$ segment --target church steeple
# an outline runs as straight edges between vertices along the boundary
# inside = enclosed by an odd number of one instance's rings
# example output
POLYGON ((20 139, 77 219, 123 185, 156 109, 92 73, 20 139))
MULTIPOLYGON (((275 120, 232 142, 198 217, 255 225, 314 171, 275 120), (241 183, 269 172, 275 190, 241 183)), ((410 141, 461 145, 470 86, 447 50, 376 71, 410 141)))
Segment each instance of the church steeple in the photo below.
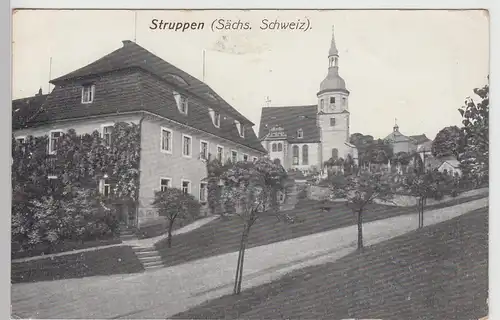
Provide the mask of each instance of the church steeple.
POLYGON ((334 30, 334 26, 332 24, 332 35, 330 48, 328 56, 329 60, 329 67, 338 67, 338 60, 339 56, 338 54, 338 50, 336 46, 334 30))
POLYGON ((322 92, 329 91, 343 91, 348 92, 346 88, 345 82, 339 74, 338 67, 339 55, 338 50, 336 44, 334 30, 334 26, 332 26, 332 34, 330 48, 328 54, 328 59, 329 63, 328 72, 326 78, 321 82, 320 86, 320 90, 318 94, 322 92))

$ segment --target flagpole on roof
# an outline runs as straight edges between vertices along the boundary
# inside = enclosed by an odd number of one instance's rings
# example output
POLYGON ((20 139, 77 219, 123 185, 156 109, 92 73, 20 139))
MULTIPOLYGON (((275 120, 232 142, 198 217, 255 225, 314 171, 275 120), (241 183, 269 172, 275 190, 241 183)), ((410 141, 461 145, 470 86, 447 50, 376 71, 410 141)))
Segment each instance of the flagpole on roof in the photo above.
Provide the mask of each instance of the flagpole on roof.
POLYGON ((48 93, 50 93, 50 87, 51 75, 52 61, 52 57, 50 57, 49 62, 49 77, 48 81, 49 79, 48 86, 48 93))
POLYGON ((137 11, 134 11, 134 43, 136 43, 137 35, 137 11))
POLYGON ((205 79, 205 65, 206 65, 205 61, 206 55, 206 49, 203 49, 202 54, 202 80, 204 83, 205 79))

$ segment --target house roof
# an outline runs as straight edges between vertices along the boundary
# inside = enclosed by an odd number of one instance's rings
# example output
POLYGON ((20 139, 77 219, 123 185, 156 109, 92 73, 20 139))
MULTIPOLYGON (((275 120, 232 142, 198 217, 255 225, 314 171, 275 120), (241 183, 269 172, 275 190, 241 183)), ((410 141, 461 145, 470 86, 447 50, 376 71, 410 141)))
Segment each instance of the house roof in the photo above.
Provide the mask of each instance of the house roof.
POLYGON ((390 141, 394 143, 401 142, 406 142, 410 140, 409 137, 404 135, 397 130, 395 130, 392 132, 387 136, 383 139, 390 141))
POLYGON ((421 134, 419 135, 412 135, 408 137, 413 140, 414 140, 416 144, 420 144, 419 145, 429 141, 431 141, 425 134, 421 134))
POLYGON ((125 42, 124 47, 115 51, 91 64, 52 81, 55 85, 54 89, 46 99, 36 116, 30 121, 30 126, 37 126, 59 120, 78 119, 94 116, 103 116, 145 111, 223 138, 254 149, 264 153, 265 151, 251 126, 252 122, 243 120, 232 107, 227 104, 214 91, 208 91, 209 87, 193 77, 165 62, 134 43, 125 42), (81 104, 81 84, 89 77, 94 78, 110 72, 124 75, 116 79, 127 79, 108 82, 103 81, 95 87, 94 102, 87 104, 81 104), (185 93, 189 98, 189 108, 187 116, 180 113, 177 108, 177 104, 173 95, 173 90, 185 93), (221 121, 220 128, 214 127, 207 105, 221 111, 221 121), (234 122, 234 118, 229 112, 245 125, 245 138, 241 138, 234 122), (174 77, 180 75, 189 84, 182 87, 182 81, 174 77), (157 74, 164 74, 157 70, 167 70, 163 77, 157 74), (142 62, 146 67, 140 66, 142 62))
POLYGON ((264 140, 270 129, 276 126, 283 127, 287 135, 287 140, 292 143, 307 143, 320 142, 320 131, 317 125, 317 105, 307 105, 303 106, 294 106, 266 107, 262 108, 261 119, 259 129, 259 138, 264 140), (297 138, 297 132, 299 129, 303 129, 303 138, 297 138))
POLYGON ((46 100, 48 95, 47 94, 43 95, 40 91, 37 95, 30 97, 18 99, 12 101, 12 129, 17 130, 22 128, 26 126, 27 122, 29 122, 41 108, 41 107, 46 100))
POLYGON ((451 166, 455 168, 459 168, 460 166, 460 162, 458 160, 454 159, 448 159, 450 160, 446 160, 442 162, 440 166, 441 166, 446 163, 447 163, 451 166))
POLYGON ((55 84, 74 79, 81 79, 109 72, 120 70, 135 68, 139 68, 151 73, 170 83, 172 85, 186 91, 191 95, 196 96, 206 104, 220 110, 221 112, 253 126, 254 124, 241 114, 218 95, 208 85, 168 62, 165 61, 146 49, 129 40, 124 40, 122 47, 87 65, 81 68, 52 80, 51 83, 55 84), (209 94, 215 97, 216 101, 208 98, 209 94))

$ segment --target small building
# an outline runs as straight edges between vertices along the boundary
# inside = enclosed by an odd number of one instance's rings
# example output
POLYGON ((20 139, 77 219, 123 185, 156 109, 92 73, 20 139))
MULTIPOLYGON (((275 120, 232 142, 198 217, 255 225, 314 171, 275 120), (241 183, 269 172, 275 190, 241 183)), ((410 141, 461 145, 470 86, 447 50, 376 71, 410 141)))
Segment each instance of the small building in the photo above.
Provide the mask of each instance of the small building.
POLYGON ((460 163, 458 160, 454 159, 450 159, 448 160, 444 160, 438 168, 439 173, 440 172, 445 172, 453 176, 457 174, 457 175, 461 176, 462 172, 460 168, 460 163))

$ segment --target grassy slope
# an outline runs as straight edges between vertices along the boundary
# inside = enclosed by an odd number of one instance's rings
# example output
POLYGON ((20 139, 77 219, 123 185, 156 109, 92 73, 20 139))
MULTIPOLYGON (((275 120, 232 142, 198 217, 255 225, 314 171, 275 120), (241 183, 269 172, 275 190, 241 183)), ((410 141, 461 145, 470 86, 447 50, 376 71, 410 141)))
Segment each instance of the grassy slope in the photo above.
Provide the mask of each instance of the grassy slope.
POLYGON ((129 246, 120 246, 115 247, 55 257, 11 264, 11 283, 42 281, 85 277, 89 276, 139 272, 143 270, 142 265, 129 246))
POLYGON ((354 318, 407 319, 477 319, 487 314, 488 268, 488 209, 480 209, 457 218, 404 235, 368 248, 362 254, 354 253, 335 262, 296 271, 275 282, 243 291, 239 297, 227 296, 214 300, 174 317, 194 319, 298 319, 331 319, 354 318))
MULTIPOLYGON (((289 211, 289 215, 297 217, 302 221, 294 224, 287 224, 271 216, 259 218, 251 230, 249 240, 249 247, 253 247, 299 237, 343 227, 355 224, 356 222, 352 213, 344 203, 332 203, 330 212, 322 211, 320 202, 308 200, 300 203, 296 209, 289 211)), ((173 237, 172 248, 167 248, 166 240, 156 244, 156 248, 162 256, 165 264, 170 266, 206 257, 237 251, 239 247, 242 229, 242 223, 240 218, 235 216, 225 219, 218 219, 191 232, 173 237)), ((372 204, 366 207, 364 218, 364 222, 368 222, 416 212, 414 207, 405 208, 372 204)), ((485 195, 458 199, 454 200, 452 204, 456 204, 484 197, 485 195)), ((449 206, 451 203, 444 203, 428 207, 426 210, 449 206)))

